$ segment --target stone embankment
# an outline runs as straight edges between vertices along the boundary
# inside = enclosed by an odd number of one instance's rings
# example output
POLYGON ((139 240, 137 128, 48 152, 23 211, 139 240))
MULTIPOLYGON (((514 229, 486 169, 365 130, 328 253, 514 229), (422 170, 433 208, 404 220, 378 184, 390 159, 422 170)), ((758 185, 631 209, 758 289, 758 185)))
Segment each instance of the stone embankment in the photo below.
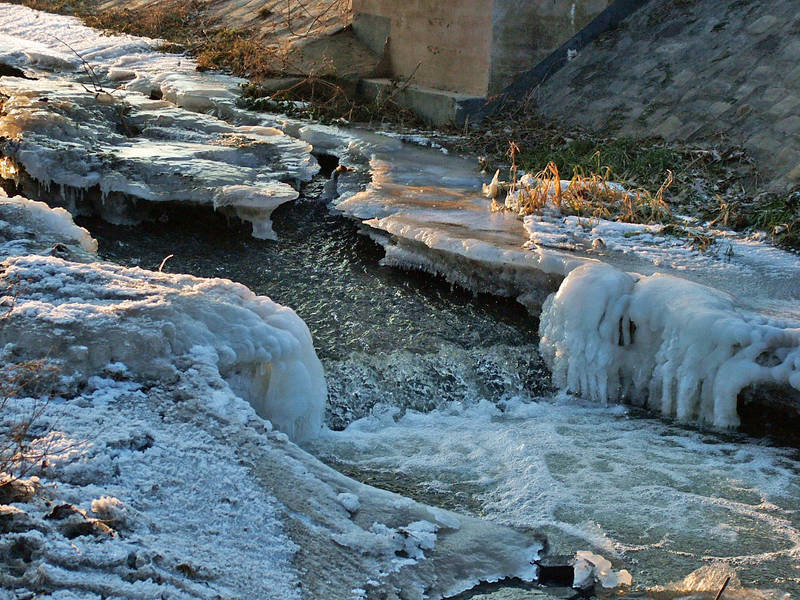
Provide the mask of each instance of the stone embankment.
POLYGON ((722 139, 745 147, 757 162, 764 179, 755 183, 754 188, 781 192, 800 184, 800 14, 795 0, 766 0, 762 2, 672 0, 665 2, 651 2, 626 20, 618 29, 606 34, 531 93, 537 107, 548 117, 597 130, 636 136, 662 136, 666 141, 705 142, 722 139))

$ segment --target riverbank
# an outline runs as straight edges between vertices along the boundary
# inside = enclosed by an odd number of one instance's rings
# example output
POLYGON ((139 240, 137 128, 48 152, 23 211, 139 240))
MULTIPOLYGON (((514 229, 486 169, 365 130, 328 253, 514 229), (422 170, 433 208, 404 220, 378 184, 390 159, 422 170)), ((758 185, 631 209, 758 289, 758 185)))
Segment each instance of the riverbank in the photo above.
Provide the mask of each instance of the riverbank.
MULTIPOLYGON (((203 111, 212 110, 235 123, 183 113, 165 102, 142 97, 127 103, 135 90, 120 95, 120 105, 131 107, 121 114, 138 133, 132 137, 109 125, 121 117, 115 109, 97 108, 90 119, 82 120, 79 115, 87 107, 80 99, 81 92, 57 81, 62 76, 37 73, 52 88, 43 94, 44 82, 11 81, 7 86, 16 118, 31 125, 14 138, 19 144, 10 148, 14 162, 4 167, 20 177, 13 185, 26 185, 25 173, 36 168, 35 156, 47 156, 58 170, 41 170, 44 180, 28 182, 37 193, 51 193, 51 199, 109 216, 108 206, 127 198, 154 211, 162 235, 195 237, 195 230, 180 221, 190 222, 193 215, 205 215, 214 230, 200 242, 181 240, 178 248, 182 263, 225 275, 234 263, 243 271, 250 270, 254 281, 269 280, 268 271, 276 270, 271 296, 279 295, 281 286, 293 286, 292 294, 306 310, 332 313, 325 323, 335 333, 327 333, 324 327, 314 327, 326 343, 327 365, 338 363, 338 368, 327 371, 339 398, 348 398, 354 405, 366 397, 379 400, 359 412, 339 413, 345 433, 319 437, 316 452, 348 465, 348 472, 370 473, 371 466, 353 459, 353 453, 336 449, 351 444, 360 449, 365 459, 403 476, 418 491, 432 498, 470 492, 469 502, 462 505, 479 514, 488 509, 496 522, 513 524, 520 531, 542 522, 563 538, 557 543, 569 552, 582 544, 610 551, 616 566, 634 569, 636 552, 647 552, 647 563, 658 570, 671 561, 658 552, 666 544, 668 556, 682 556, 678 566, 661 572, 646 582, 648 586, 669 578, 679 582, 685 573, 702 565, 708 556, 715 556, 747 572, 746 586, 764 576, 780 588, 794 583, 779 580, 797 555, 797 527, 792 513, 795 479, 793 454, 782 449, 761 448, 745 438, 726 438, 717 433, 678 426, 665 432, 655 422, 631 419, 626 408, 591 407, 580 430, 602 432, 602 437, 580 447, 566 435, 582 404, 571 396, 536 398, 535 394, 551 395, 546 385, 534 386, 542 374, 535 358, 528 373, 524 354, 536 356, 535 337, 533 346, 518 347, 520 333, 529 341, 525 329, 515 326, 513 319, 501 320, 495 314, 514 309, 511 302, 499 305, 495 312, 471 310, 469 300, 463 301, 463 310, 449 307, 459 295, 448 293, 448 286, 422 279, 419 288, 434 287, 434 291, 418 292, 413 281, 402 284, 403 277, 379 278, 368 272, 381 253, 371 243, 355 244, 353 227, 340 217, 328 227, 302 229, 295 238, 281 236, 298 223, 323 221, 328 209, 304 210, 311 197, 299 202, 288 200, 273 210, 268 222, 275 227, 278 240, 246 239, 253 228, 245 224, 246 233, 224 248, 230 259, 214 260, 220 251, 214 239, 229 235, 230 230, 213 210, 215 201, 206 193, 231 171, 238 177, 245 173, 253 187, 264 182, 248 170, 248 160, 261 161, 270 156, 270 171, 283 182, 303 189, 302 178, 286 165, 310 167, 315 160, 331 169, 335 159, 352 170, 340 169, 336 178, 313 180, 311 184, 341 205, 360 210, 385 212, 389 222, 412 225, 408 232, 421 231, 421 222, 428 229, 416 238, 422 245, 414 249, 433 266, 442 267, 427 242, 444 242, 446 251, 478 252, 477 257, 496 258, 503 253, 514 254, 514 261, 483 260, 482 278, 513 291, 513 284, 526 278, 513 276, 515 265, 534 270, 543 266, 555 290, 576 266, 595 266, 599 258, 573 249, 520 248, 528 233, 512 212, 490 212, 490 202, 476 193, 483 179, 471 160, 448 156, 439 149, 408 147, 396 137, 341 130, 273 115, 253 115, 234 106, 236 79, 196 73, 190 64, 170 59, 171 63, 152 63, 169 59, 159 56, 149 56, 131 39, 122 53, 114 44, 117 39, 101 38, 103 49, 92 48, 98 38, 80 40, 87 32, 72 26, 58 34, 77 46, 83 43, 101 66, 101 74, 126 66, 130 72, 123 80, 139 86, 149 95, 156 90, 175 103, 203 111), (647 516, 660 508, 648 498, 662 498, 669 493, 691 518, 673 529, 669 515, 661 513, 651 537, 637 550, 635 539, 620 534, 624 529, 613 515, 642 515, 631 522, 631 532, 648 530, 647 516), (93 145, 77 147, 97 159, 88 172, 79 172, 81 165, 68 159, 69 137, 61 134, 53 122, 90 134, 97 130, 93 145), (503 465, 492 466, 494 474, 490 479, 464 471, 463 455, 479 456, 497 443, 511 453, 503 465), (554 496, 540 504, 543 492, 569 481, 572 466, 580 463, 582 475, 576 483, 592 480, 591 497, 584 497, 580 504, 567 507, 571 496, 554 496), (157 181, 147 175, 160 165, 170 165, 172 160, 189 175, 183 179, 170 175, 177 169, 167 169, 164 175, 170 189, 161 197, 157 181), (437 446, 435 432, 448 422, 455 432, 474 422, 473 436, 451 435, 456 447, 437 446), (643 488, 647 481, 656 482, 649 492, 617 496, 612 512, 595 502, 615 489, 643 488), (564 446, 578 450, 574 456, 558 456, 558 446, 545 445, 544 451, 525 439, 555 439, 553 435, 565 436, 564 446), (669 449, 685 442, 699 463, 689 480, 685 476, 686 458, 669 449), (501 432, 505 426, 512 432, 514 420, 528 421, 529 429, 521 430, 514 444, 501 432), (747 550, 731 556, 722 549, 731 546, 729 532, 749 541, 737 546, 747 550), (666 440, 659 459, 640 450, 649 446, 650 439, 666 440), (471 223, 450 219, 452 206, 473 208, 452 213, 472 215, 471 223), (633 479, 626 482, 607 474, 630 461, 628 468, 620 467, 617 474, 632 473, 633 479), (731 487, 719 487, 717 473, 733 474, 731 487), (509 489, 508 485, 519 480, 521 471, 530 487, 509 489), (624 444, 617 444, 621 426, 631 427, 624 444), (355 259, 353 249, 371 252, 368 261, 355 259), (652 461, 666 471, 661 476, 644 467, 652 461), (403 430, 402 443, 389 443, 396 428, 403 430), (236 247, 254 244, 246 260, 236 247), (454 467, 451 478, 441 461, 445 456, 454 467), (542 422, 535 419, 536 412, 550 415, 542 422), (510 278, 497 277, 499 263, 505 273, 510 278), (159 162, 141 160, 151 155, 160 157, 159 162), (417 309, 409 312, 409 299, 415 300, 417 309), (346 229, 346 234, 336 238, 332 232, 346 229), (198 191, 197 201, 192 203, 191 189, 198 191), (711 548, 704 545, 709 536, 715 540, 711 548), (753 468, 742 468, 739 462, 752 463, 753 468), (714 534, 708 534, 709 523, 713 523, 714 534), (430 189, 432 177, 439 188, 430 189), (87 181, 98 190, 85 189, 87 181), (175 203, 166 199, 169 194, 175 195, 175 203), (272 143, 283 140, 280 144, 277 152, 272 143), (342 339, 345 347, 335 354, 342 339), (368 449, 373 448, 378 454, 370 456, 368 449), (554 424, 549 434, 546 422, 554 424), (694 528, 689 521, 703 524, 694 528), (756 490, 743 495, 740 490, 756 490), (502 237, 508 244, 497 244, 502 237), (289 247, 300 247, 295 254, 289 247)), ((314 479, 334 478, 329 485, 334 489, 323 507, 309 516, 298 498, 290 500, 289 491, 268 491, 288 507, 290 538, 303 540, 293 560, 302 566, 299 577, 315 586, 306 597, 336 597, 337 593, 358 597, 360 586, 344 591, 316 578, 317 574, 333 572, 355 573, 354 586, 371 570, 367 563, 384 573, 395 560, 412 558, 419 550, 428 558, 432 532, 438 537, 434 548, 457 548, 463 539, 448 533, 454 524, 439 513, 402 513, 391 503, 356 513, 360 531, 341 524, 338 519, 355 506, 348 495, 340 501, 339 494, 356 494, 362 507, 369 492, 361 492, 328 471, 299 459, 286 468, 301 473, 312 472, 314 479), (343 532, 370 540, 384 550, 360 552, 354 546, 354 537, 334 538, 347 543, 331 543, 329 538, 343 532), (393 547, 396 536, 373 526, 377 521, 402 537, 418 539, 419 546, 393 547), (330 507, 340 512, 331 528, 316 529, 318 522, 328 523, 330 507), (374 515, 386 509, 399 521, 383 521, 374 515), (334 567, 325 569, 313 557, 333 558, 334 567), (295 538, 295 526, 309 534, 295 538), (298 514, 299 524, 291 519, 298 514)), ((188 376, 211 377, 210 383, 197 390, 190 388, 182 391, 193 399, 180 416, 194 425, 194 402, 207 405, 197 420, 206 421, 205 411, 234 414, 237 406, 251 411, 241 398, 258 396, 258 385, 246 386, 249 375, 265 376, 259 344, 243 343, 242 347, 227 343, 213 352, 175 356, 177 370, 187 369, 188 376)), ((103 243, 118 247, 116 254, 130 260, 147 256, 146 264, 166 272, 145 274, 134 268, 135 277, 119 266, 99 267, 103 278, 119 272, 130 278, 131 286, 112 282, 117 295, 99 294, 98 300, 119 302, 125 318, 135 319, 137 311, 147 318, 151 303, 129 305, 125 302, 153 286, 171 287, 178 280, 200 290, 217 285, 233 293, 232 304, 249 308, 253 297, 238 285, 205 283, 184 275, 168 275, 173 258, 165 262, 166 252, 143 250, 136 244, 151 245, 146 236, 117 234, 111 227, 103 243)), ((403 589, 418 590, 417 581, 431 581, 439 575, 418 562, 399 573, 378 581, 403 589)), ((220 332, 229 341, 241 333, 231 323, 240 319, 217 319, 217 309, 199 311, 210 319, 208 330, 220 332)), ((383 218, 381 214, 361 216, 362 230, 389 247, 398 241, 370 223, 383 218)), ((40 65, 56 64, 45 34, 35 52, 40 65)), ((514 561, 525 556, 518 545, 506 543, 507 533, 495 532, 502 545, 486 551, 512 551, 514 561)), ((25 49, 11 47, 9 55, 25 62, 34 50, 29 40, 25 49)), ((203 302, 197 298, 178 301, 182 314, 196 315, 192 302, 203 302)), ((39 281, 38 258, 33 257, 26 268, 32 282, 39 281)), ((292 477, 287 486, 303 489, 302 503, 316 494, 292 477)), ((283 466, 282 459, 260 454, 251 471, 273 461, 283 466)), ((135 371, 148 360, 134 354, 124 354, 135 371)), ((204 345, 209 340, 196 332, 205 330, 200 319, 190 329, 204 345)), ((268 473, 269 486, 280 480, 282 468, 268 473)), ((290 455, 297 448, 273 432, 276 443, 285 443, 290 455)), ((224 429, 220 444, 228 437, 243 445, 239 436, 224 429)), ((694 261, 700 256, 685 249, 676 254, 694 261)), ((168 311, 160 317, 186 326, 187 320, 170 317, 168 311)), ((258 431, 258 420, 248 416, 244 423, 258 431)), ((96 458, 104 461, 110 452, 106 443, 96 458)), ((112 367, 111 378, 126 379, 118 367, 112 367)), ((188 400, 178 393, 170 400, 179 406, 188 400)), ((89 510, 93 498, 82 497, 82 510, 89 510)), ((755 327, 774 326, 769 319, 754 323, 755 327)), ((160 416, 165 406, 157 401, 152 407, 160 416)), ((64 64, 75 58, 67 54, 57 56, 64 64)), ((407 256, 388 249, 389 259, 407 256)), ((465 562, 475 561, 474 554, 461 555, 465 562)), ((549 290, 539 289, 539 300, 544 300, 549 290)), ((127 405, 136 402, 127 396, 119 401, 127 405)), ((282 348, 283 335, 271 334, 277 341, 282 348)), ((481 563, 489 571, 499 563, 481 563)), ((785 310, 785 305, 772 307, 776 313, 785 310)), ((702 591, 713 595, 710 582, 702 591)), ((672 256, 659 246, 656 253, 672 256)), ((210 417, 212 431, 219 426, 210 417)), ((230 593, 247 597, 247 591, 230 593)), ((439 564, 447 571, 449 562, 439 564)), ((79 61, 72 66, 79 73, 79 61)), ((90 403, 81 393, 81 402, 90 403)), ((58 288, 72 290, 77 285, 58 288)), ((447 583, 436 578, 436 585, 447 583)), ((760 304, 761 295, 752 300, 760 304)), ((427 592, 434 596, 435 586, 427 592)), ((292 342, 285 351, 292 352, 292 342)), ((116 477, 113 467, 109 477, 116 477)), ((534 297, 527 298, 535 306, 534 297)))

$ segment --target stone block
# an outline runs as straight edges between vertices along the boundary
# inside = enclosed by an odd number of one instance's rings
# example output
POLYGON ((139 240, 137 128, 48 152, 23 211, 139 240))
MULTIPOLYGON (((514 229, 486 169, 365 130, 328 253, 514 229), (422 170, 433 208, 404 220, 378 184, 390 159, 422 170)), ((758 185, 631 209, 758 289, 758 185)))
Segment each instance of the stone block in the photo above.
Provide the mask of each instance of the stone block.
POLYGON ((728 111, 732 106, 730 103, 722 101, 713 102, 708 109, 708 115, 715 118, 728 111))
POLYGON ((800 182, 800 164, 789 171, 786 175, 786 179, 793 183, 800 182))
POLYGON ((771 86, 764 91, 759 98, 752 98, 753 103, 772 105, 786 98, 787 94, 786 88, 779 86, 771 86))
POLYGON ((753 35, 760 35, 768 31, 778 23, 778 18, 770 14, 766 14, 759 18, 747 27, 747 32, 753 35))
POLYGON ((768 113, 775 116, 790 116, 798 114, 800 111, 800 95, 787 92, 787 95, 768 109, 768 113))
POLYGON ((796 136, 800 134, 800 116, 794 115, 779 122, 776 128, 779 133, 796 136))
POLYGON ((670 141, 678 139, 679 130, 683 127, 683 123, 680 118, 674 115, 671 115, 664 120, 653 129, 653 134, 664 138, 665 140, 670 141))
POLYGON ((430 123, 437 125, 455 124, 462 125, 468 113, 481 106, 485 102, 485 98, 477 97, 414 85, 407 86, 398 91, 389 79, 365 79, 360 82, 359 93, 370 99, 377 99, 393 93, 393 100, 417 113, 430 123))

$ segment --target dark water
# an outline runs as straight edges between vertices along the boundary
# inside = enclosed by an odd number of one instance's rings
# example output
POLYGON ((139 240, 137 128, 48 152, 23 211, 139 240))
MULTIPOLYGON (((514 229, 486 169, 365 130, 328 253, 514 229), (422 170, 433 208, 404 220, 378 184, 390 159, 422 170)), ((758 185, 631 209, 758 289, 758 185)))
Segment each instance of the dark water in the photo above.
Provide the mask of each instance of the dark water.
POLYGON ((272 216, 278 241, 260 241, 249 236, 249 227, 202 208, 166 207, 159 219, 132 227, 111 225, 98 219, 77 219, 99 241, 101 258, 125 265, 156 269, 165 257, 172 254, 163 271, 232 279, 279 303, 292 307, 310 327, 318 355, 325 366, 330 389, 328 424, 338 429, 369 411, 378 401, 427 411, 448 401, 487 398, 496 402, 513 393, 547 393, 550 379, 537 351, 537 322, 515 301, 474 294, 453 287, 442 279, 416 272, 403 272, 378 265, 384 251, 367 237, 360 235, 353 221, 330 213, 323 203, 302 200, 279 207, 272 216))

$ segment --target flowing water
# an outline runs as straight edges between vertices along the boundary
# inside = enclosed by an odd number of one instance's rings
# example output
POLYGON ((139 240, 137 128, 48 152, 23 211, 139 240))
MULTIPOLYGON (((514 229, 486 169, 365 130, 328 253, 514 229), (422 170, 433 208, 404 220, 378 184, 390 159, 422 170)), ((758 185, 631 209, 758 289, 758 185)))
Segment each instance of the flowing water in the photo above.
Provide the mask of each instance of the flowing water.
MULTIPOLYGON (((308 448, 333 466, 361 480, 441 506, 472 513, 518 527, 547 531, 553 552, 570 554, 590 547, 633 573, 636 587, 644 588, 676 581, 704 565, 733 568, 746 586, 799 593, 800 511, 800 459, 796 450, 769 446, 764 441, 675 425, 626 407, 597 407, 554 392, 536 348, 536 323, 517 303, 485 296, 473 296, 432 277, 379 267, 382 251, 343 217, 332 215, 323 204, 302 199, 273 213, 278 241, 253 240, 246 229, 205 210, 167 209, 160 220, 135 227, 116 227, 98 220, 81 220, 99 240, 101 257, 125 264, 155 269, 168 254, 165 270, 234 279, 293 308, 308 323, 329 381, 328 425, 332 430, 308 448)), ((305 191, 313 197, 316 183, 305 191)))
MULTIPOLYGON (((632 573, 637 591, 679 580, 709 564, 721 574, 733 569, 746 587, 774 591, 773 598, 800 597, 800 457, 797 450, 742 436, 677 425, 626 407, 591 405, 553 390, 538 351, 537 322, 516 302, 463 292, 436 278, 378 266, 384 251, 359 233, 353 221, 333 214, 318 200, 324 181, 319 177, 304 187, 304 197, 273 212, 276 241, 255 240, 236 218, 229 222, 209 208, 164 203, 151 211, 155 219, 129 228, 89 218, 78 219, 100 241, 100 255, 107 260, 156 270, 163 262, 166 271, 233 279, 296 310, 309 326, 329 384, 328 431, 307 449, 349 475, 439 506, 460 510, 518 527, 540 529, 548 534, 553 552, 569 554, 586 549, 597 551, 632 573)), ((206 117, 177 114, 165 121, 164 107, 146 105, 160 122, 137 142, 139 160, 130 173, 152 176, 147 143, 194 149, 204 160, 241 157, 232 148, 242 132, 228 130, 224 154, 212 136, 226 127, 206 117)), ((239 179, 243 165, 232 162, 218 178, 226 184, 239 179)), ((176 172, 209 177, 206 164, 177 165, 176 172)), ((429 160, 441 154, 413 151, 404 158, 429 160)), ((260 173, 254 173, 249 185, 264 185, 260 173)), ((145 52, 143 63, 155 65, 145 52)), ((413 176, 413 163, 404 167, 413 176)))

